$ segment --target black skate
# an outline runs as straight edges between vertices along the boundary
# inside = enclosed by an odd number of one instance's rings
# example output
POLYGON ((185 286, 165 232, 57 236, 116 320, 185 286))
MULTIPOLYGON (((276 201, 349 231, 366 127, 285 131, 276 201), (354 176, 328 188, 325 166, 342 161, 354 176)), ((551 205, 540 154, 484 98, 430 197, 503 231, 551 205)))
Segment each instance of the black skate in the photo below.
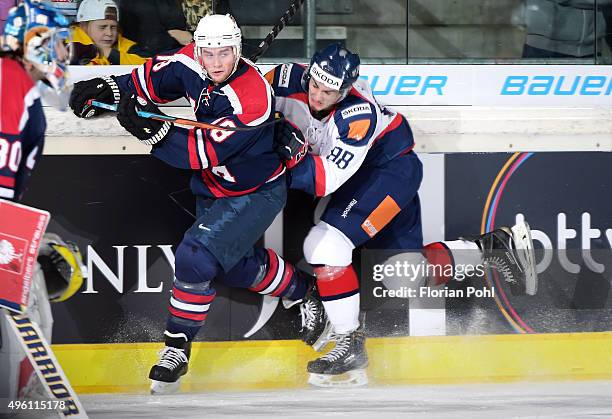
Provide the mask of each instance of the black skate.
POLYGON ((180 378, 187 373, 191 346, 191 342, 187 342, 187 337, 182 333, 172 335, 166 331, 165 334, 165 347, 159 352, 160 358, 158 362, 150 370, 149 377, 152 381, 151 386, 151 394, 171 394, 177 392, 180 386, 180 378))
POLYGON ((366 385, 368 381, 365 369, 368 365, 368 359, 365 347, 365 335, 360 331, 355 331, 350 333, 341 335, 335 335, 336 347, 322 357, 309 362, 307 366, 307 370, 310 374, 308 382, 309 384, 320 387, 354 387, 366 385))
POLYGON ((315 351, 320 351, 329 342, 331 335, 331 324, 325 312, 324 307, 320 299, 316 285, 313 285, 300 305, 300 312, 302 324, 301 332, 303 341, 308 345, 312 346, 315 351))
POLYGON ((538 283, 534 250, 529 226, 524 220, 511 228, 503 227, 473 239, 483 252, 483 260, 484 264, 498 271, 509 285, 513 295, 536 295, 538 283))

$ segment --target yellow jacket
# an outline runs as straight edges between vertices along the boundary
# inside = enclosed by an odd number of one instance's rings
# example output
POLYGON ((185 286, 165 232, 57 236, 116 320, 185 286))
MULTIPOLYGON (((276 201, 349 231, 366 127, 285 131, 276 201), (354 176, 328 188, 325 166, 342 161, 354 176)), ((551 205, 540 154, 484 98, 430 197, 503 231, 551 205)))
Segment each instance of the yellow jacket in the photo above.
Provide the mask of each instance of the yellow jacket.
POLYGON ((135 53, 136 43, 126 38, 119 33, 117 41, 108 57, 101 55, 89 35, 79 26, 74 26, 72 33, 72 41, 74 54, 70 64, 87 65, 115 65, 119 64, 124 65, 138 65, 146 62, 148 58, 143 57, 135 53))

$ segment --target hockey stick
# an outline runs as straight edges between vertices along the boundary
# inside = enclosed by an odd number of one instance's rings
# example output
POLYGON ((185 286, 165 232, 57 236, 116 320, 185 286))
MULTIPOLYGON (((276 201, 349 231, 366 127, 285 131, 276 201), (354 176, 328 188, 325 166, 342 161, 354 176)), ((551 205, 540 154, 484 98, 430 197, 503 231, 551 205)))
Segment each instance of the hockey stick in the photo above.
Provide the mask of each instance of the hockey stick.
POLYGON ((52 351, 50 346, 42 334, 38 326, 25 314, 10 313, 0 309, 1 313, 23 349, 50 399, 45 405, 58 412, 61 417, 84 418, 88 417, 75 392, 52 351))
MULTIPOLYGON (((270 121, 256 126, 248 127, 231 127, 213 124, 162 114, 158 114, 139 110, 137 113, 140 117, 166 122, 170 122, 204 129, 211 129, 227 131, 247 131, 256 130, 269 125, 272 125, 284 119, 284 118, 275 119, 274 121, 270 121)), ((115 112, 117 111, 118 106, 114 104, 107 104, 91 99, 86 103, 89 105, 115 112)))
POLYGON ((287 11, 281 16, 278 22, 270 31, 263 41, 259 45, 255 53, 251 55, 250 60, 255 63, 267 50, 271 44, 278 35, 293 18, 296 13, 301 7, 305 0, 295 0, 291 5, 287 11))

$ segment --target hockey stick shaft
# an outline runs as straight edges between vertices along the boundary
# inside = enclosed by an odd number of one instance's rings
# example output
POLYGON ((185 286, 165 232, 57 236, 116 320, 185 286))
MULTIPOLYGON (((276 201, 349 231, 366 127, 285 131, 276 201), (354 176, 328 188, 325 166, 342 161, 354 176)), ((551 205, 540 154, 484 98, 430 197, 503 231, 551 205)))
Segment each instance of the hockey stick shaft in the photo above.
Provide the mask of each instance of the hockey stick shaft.
POLYGON ((250 60, 255 62, 267 51, 271 44, 278 35, 293 18, 304 2, 304 0, 295 0, 291 5, 287 11, 281 16, 278 22, 270 31, 263 41, 259 45, 257 51, 251 55, 250 60))
MULTIPOLYGON (((205 129, 211 129, 227 131, 247 131, 256 130, 269 125, 273 125, 285 118, 276 119, 253 127, 230 127, 207 123, 183 118, 174 117, 169 115, 153 113, 139 110, 137 113, 140 117, 156 120, 164 122, 168 122, 205 129)), ((93 100, 89 100, 87 104, 100 108, 115 112, 117 111, 118 106, 114 104, 108 104, 93 100)))

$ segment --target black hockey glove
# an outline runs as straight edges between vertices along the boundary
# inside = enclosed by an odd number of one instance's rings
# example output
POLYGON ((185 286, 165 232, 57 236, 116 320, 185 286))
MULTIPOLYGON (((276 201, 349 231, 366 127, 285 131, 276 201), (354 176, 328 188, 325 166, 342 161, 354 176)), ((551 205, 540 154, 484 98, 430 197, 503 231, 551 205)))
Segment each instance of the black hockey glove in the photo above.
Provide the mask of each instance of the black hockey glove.
POLYGON ((148 145, 153 145, 161 141, 168 135, 170 130, 173 126, 173 123, 167 121, 163 122, 148 118, 143 118, 137 114, 137 110, 160 114, 161 112, 155 104, 134 94, 130 95, 125 94, 120 100, 118 109, 117 118, 122 127, 123 127, 142 142, 148 145))
POLYGON ((291 169, 297 165, 307 154, 308 150, 308 143, 299 128, 286 119, 275 124, 275 150, 284 162, 287 168, 291 169))
POLYGON ((81 118, 89 118, 108 111, 86 104, 91 99, 108 104, 118 104, 121 96, 119 88, 113 76, 105 76, 77 82, 74 86, 70 96, 69 104, 75 115, 81 118))

